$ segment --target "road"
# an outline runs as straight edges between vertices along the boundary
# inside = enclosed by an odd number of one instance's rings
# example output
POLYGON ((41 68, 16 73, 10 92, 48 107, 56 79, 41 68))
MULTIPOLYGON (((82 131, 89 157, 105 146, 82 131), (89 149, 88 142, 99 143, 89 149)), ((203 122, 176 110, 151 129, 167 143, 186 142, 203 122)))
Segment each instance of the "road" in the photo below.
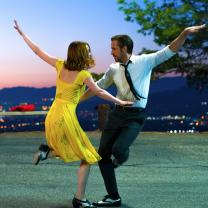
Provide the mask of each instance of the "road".
MULTIPOLYGON (((118 181, 119 190, 123 203, 122 208, 208 208, 208 133, 199 134, 179 134, 157 133, 141 133, 131 148, 131 154, 127 163, 117 169, 116 173, 118 181)), ((66 164, 58 159, 50 159, 40 163, 37 167, 31 164, 32 157, 39 144, 45 141, 43 132, 22 132, 18 133, 0 133, 0 208, 72 208, 71 200, 76 190, 76 173, 79 163, 77 162, 66 164)), ((103 183, 97 164, 92 166, 87 188, 87 196, 91 201, 100 199, 106 194, 103 183)), ((93 144, 98 148, 99 142, 100 132, 87 132, 93 144)))

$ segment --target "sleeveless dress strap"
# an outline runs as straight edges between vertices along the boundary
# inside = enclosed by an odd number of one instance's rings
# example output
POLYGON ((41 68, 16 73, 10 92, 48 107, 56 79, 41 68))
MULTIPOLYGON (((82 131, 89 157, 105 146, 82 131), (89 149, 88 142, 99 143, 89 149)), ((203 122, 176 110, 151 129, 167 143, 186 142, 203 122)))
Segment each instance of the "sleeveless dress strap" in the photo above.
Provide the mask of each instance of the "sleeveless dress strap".
POLYGON ((64 60, 60 59, 57 59, 56 64, 56 69, 58 76, 60 72, 63 67, 64 63, 64 60))
POLYGON ((86 70, 82 70, 82 72, 81 70, 77 76, 76 83, 80 85, 84 85, 83 84, 85 80, 86 79, 93 76, 91 74, 90 72, 86 70))

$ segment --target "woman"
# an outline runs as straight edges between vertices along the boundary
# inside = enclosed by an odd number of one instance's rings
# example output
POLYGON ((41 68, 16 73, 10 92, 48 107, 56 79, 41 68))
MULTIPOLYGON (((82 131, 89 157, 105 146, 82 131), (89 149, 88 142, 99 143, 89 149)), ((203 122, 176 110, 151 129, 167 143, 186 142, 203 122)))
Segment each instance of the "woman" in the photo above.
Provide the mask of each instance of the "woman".
POLYGON ((56 94, 55 99, 47 115, 45 122, 46 137, 47 143, 50 148, 50 151, 43 151, 37 155, 37 160, 45 159, 49 156, 58 156, 66 162, 69 162, 81 160, 80 166, 78 172, 78 184, 77 191, 72 202, 74 207, 94 207, 89 201, 85 199, 85 189, 90 169, 90 165, 100 160, 101 158, 93 147, 88 138, 80 126, 77 119, 75 111, 80 98, 84 92, 86 84, 93 93, 102 98, 113 102, 119 105, 131 105, 133 102, 123 101, 118 99, 96 85, 88 69, 94 67, 94 61, 92 57, 89 44, 85 42, 77 41, 71 43, 68 48, 67 60, 65 61, 49 55, 38 47, 35 43, 31 41, 29 37, 23 33, 16 21, 14 28, 15 28, 29 47, 42 59, 55 68, 57 72, 56 89, 56 94))

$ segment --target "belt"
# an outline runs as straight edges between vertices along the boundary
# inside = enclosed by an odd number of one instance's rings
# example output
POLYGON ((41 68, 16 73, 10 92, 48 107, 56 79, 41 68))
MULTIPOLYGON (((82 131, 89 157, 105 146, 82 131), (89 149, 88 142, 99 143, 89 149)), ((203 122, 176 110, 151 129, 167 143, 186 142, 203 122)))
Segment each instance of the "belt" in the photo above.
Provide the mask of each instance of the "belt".
POLYGON ((117 105, 115 105, 115 109, 123 110, 127 111, 136 112, 141 112, 145 111, 145 108, 136 107, 132 107, 117 105))

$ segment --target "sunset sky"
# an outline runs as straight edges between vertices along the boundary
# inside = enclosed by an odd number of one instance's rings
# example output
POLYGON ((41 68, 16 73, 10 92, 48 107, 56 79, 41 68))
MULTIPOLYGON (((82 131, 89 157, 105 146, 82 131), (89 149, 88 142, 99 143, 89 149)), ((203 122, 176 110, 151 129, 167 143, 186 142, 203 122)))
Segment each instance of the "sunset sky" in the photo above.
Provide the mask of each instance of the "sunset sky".
POLYGON ((40 59, 28 48, 14 28, 13 20, 16 19, 23 30, 34 42, 38 44, 40 48, 52 55, 65 59, 69 42, 76 40, 88 41, 91 46, 93 55, 96 61, 96 66, 92 71, 98 73, 106 71, 110 63, 114 61, 110 53, 110 37, 117 34, 127 34, 131 36, 134 42, 134 53, 138 53, 144 46, 151 49, 159 49, 159 47, 152 42, 152 37, 145 37, 137 33, 138 25, 135 23, 126 22, 124 14, 118 10, 119 6, 115 0, 0 0, 0 64, 0 88, 19 86, 48 87, 55 85, 55 80, 56 74, 54 69, 40 59))

